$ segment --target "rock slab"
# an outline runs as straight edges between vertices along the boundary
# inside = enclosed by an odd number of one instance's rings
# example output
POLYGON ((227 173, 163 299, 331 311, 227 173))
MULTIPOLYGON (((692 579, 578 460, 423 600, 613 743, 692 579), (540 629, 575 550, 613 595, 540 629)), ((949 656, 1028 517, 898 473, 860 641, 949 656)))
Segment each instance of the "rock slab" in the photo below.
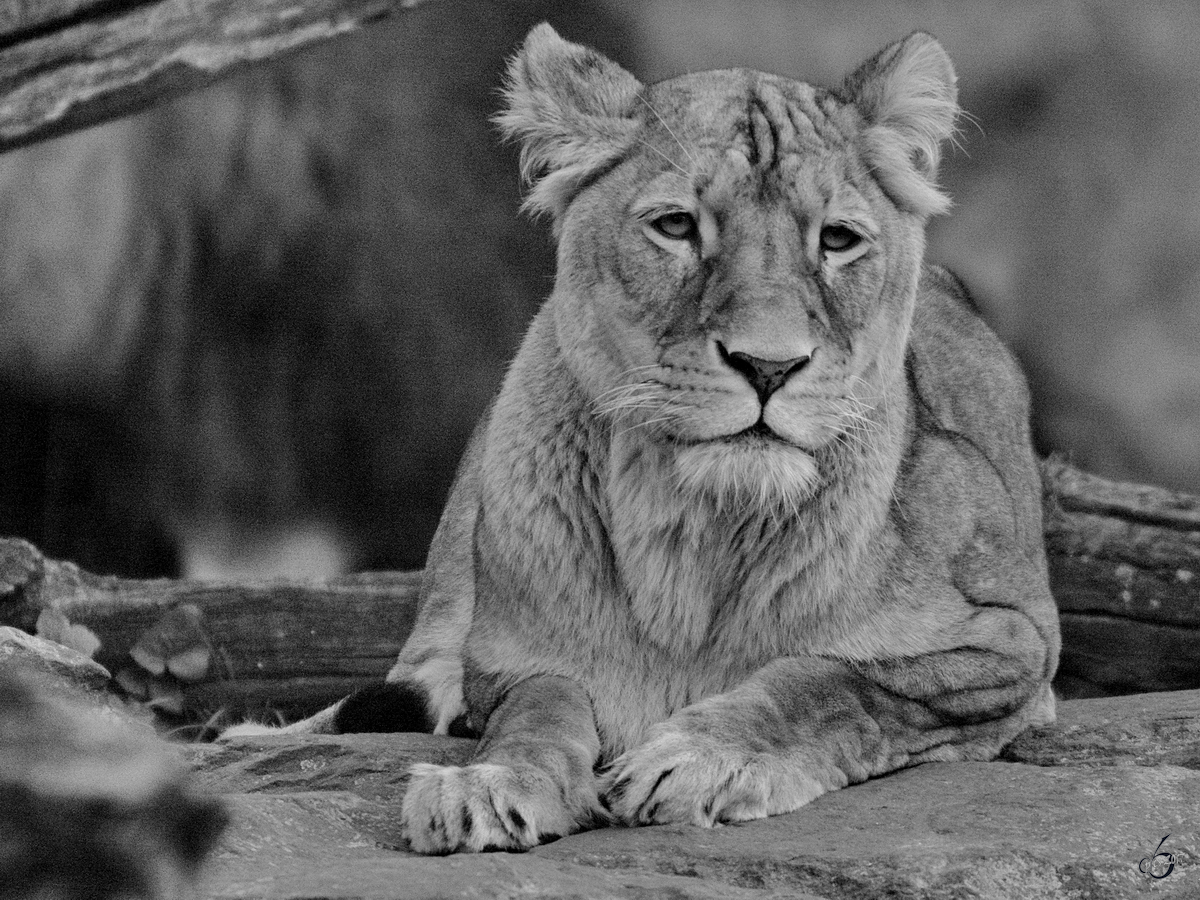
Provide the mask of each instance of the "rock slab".
POLYGON ((1133 897, 1200 898, 1200 691, 1063 702, 1057 724, 1022 735, 998 762, 927 764, 831 794, 790 815, 711 830, 688 826, 601 830, 568 837, 524 854, 497 853, 429 859, 406 852, 396 812, 414 761, 459 764, 470 756, 472 741, 417 735, 275 736, 187 748, 197 785, 227 798, 234 822, 209 864, 205 890, 213 898, 506 898, 832 898, 1087 900, 1133 897))

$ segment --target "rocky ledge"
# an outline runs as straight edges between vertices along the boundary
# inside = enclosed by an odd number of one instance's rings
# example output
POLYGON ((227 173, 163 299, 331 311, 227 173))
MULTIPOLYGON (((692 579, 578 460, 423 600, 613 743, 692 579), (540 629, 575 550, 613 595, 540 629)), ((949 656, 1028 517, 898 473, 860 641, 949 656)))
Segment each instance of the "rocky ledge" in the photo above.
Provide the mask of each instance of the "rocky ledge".
POLYGON ((825 796, 795 814, 711 830, 688 826, 601 830, 565 838, 527 853, 425 858, 406 851, 396 814, 411 762, 465 762, 472 742, 418 735, 274 736, 184 747, 199 789, 226 797, 233 822, 208 864, 203 893, 215 898, 502 898, 1005 898, 1124 898, 1148 894, 1168 898, 1200 897, 1200 690, 1064 702, 1056 725, 1026 733, 994 763, 927 764, 825 796))
POLYGON ((316 898, 923 898, 1103 900, 1152 894, 1164 898, 1200 898, 1200 690, 1061 702, 1057 724, 1023 734, 996 763, 926 764, 823 797, 794 814, 712 830, 686 826, 601 830, 565 838, 527 853, 424 858, 407 851, 396 816, 412 762, 463 763, 474 749, 471 741, 422 735, 269 736, 210 744, 175 744, 155 736, 144 706, 114 698, 106 671, 80 652, 9 628, 0 630, 0 897, 104 898, 139 885, 144 897, 177 898, 205 855, 198 898, 316 898))

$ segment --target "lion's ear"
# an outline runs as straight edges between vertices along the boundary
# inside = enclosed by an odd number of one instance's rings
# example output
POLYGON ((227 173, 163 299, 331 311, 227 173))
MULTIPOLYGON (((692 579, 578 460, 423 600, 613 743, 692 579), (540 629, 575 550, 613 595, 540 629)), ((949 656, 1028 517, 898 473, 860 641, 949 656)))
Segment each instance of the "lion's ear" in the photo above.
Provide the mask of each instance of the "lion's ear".
POLYGON ((630 73, 595 51, 562 39, 549 24, 543 23, 531 29, 520 52, 510 61, 504 92, 507 106, 495 119, 507 136, 520 140, 522 174, 532 186, 524 205, 527 210, 552 213, 557 219, 583 183, 625 151, 636 127, 630 115, 641 85, 630 73))
POLYGON ((958 110, 955 72, 950 59, 936 39, 918 31, 880 51, 846 79, 844 93, 859 109, 868 125, 864 133, 864 157, 896 204, 924 216, 947 211, 951 201, 937 188, 936 179, 942 142, 953 136, 958 110))

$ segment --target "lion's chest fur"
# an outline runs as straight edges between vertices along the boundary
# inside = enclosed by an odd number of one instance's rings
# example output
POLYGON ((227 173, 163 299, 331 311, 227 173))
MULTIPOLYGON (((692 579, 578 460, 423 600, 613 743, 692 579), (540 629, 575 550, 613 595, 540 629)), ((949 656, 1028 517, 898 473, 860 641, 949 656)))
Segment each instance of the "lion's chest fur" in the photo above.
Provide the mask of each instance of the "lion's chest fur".
POLYGON ((701 657, 716 657, 729 667, 756 666, 778 655, 799 650, 817 636, 805 623, 816 620, 844 581, 843 573, 828 564, 825 535, 813 533, 803 518, 785 515, 780 509, 728 502, 723 505, 708 495, 684 492, 673 475, 669 449, 618 434, 614 439, 607 484, 608 528, 618 578, 637 628, 644 639, 683 662, 701 657))

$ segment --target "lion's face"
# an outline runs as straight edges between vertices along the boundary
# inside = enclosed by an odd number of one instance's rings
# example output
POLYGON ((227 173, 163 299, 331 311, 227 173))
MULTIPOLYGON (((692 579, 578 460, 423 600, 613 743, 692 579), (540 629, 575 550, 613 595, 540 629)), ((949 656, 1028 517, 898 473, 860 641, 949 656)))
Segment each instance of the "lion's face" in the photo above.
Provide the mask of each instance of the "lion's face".
MULTIPOLYGON (((683 479, 725 488, 768 481, 791 493, 818 483, 821 456, 868 446, 886 414, 885 400, 899 379, 922 255, 924 219, 945 202, 929 182, 937 152, 872 117, 871 106, 782 78, 742 70, 701 73, 643 88, 605 59, 557 39, 568 54, 568 70, 594 86, 590 101, 621 110, 619 117, 584 108, 599 137, 575 154, 578 161, 552 168, 534 193, 534 203, 555 211, 559 242, 558 278, 553 301, 560 346, 600 417, 675 448, 683 479), (890 177, 887 166, 909 168, 890 177)), ((527 44, 521 76, 528 78, 540 49, 527 44)), ((896 66, 885 54, 868 64, 896 66)), ((540 150, 527 139, 527 157, 540 150)))

